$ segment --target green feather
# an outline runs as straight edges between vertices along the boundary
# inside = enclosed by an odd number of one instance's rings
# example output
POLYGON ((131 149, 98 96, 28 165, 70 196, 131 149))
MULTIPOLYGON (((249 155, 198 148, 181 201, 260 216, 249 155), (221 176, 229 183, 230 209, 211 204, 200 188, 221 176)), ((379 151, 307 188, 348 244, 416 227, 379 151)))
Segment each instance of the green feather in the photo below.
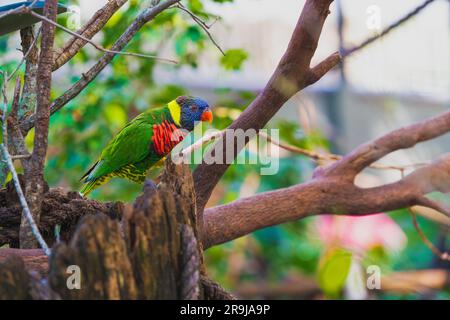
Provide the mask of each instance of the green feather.
POLYGON ((164 157, 153 152, 152 140, 154 124, 160 124, 165 120, 172 121, 168 107, 166 107, 150 110, 139 115, 126 125, 108 144, 102 152, 100 157, 97 161, 82 178, 85 185, 80 192, 85 196, 99 186, 105 183, 112 177, 118 177, 127 178, 135 182, 143 183, 149 169, 164 157))

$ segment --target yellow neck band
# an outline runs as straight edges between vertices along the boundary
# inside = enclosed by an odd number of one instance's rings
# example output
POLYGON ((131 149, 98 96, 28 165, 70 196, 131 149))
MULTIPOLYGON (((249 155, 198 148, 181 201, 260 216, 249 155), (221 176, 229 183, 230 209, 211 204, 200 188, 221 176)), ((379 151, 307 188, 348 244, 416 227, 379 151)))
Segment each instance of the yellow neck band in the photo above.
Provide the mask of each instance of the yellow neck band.
POLYGON ((180 126, 181 109, 180 105, 175 101, 177 100, 172 100, 174 101, 169 102, 168 107, 171 115, 174 121, 177 126, 180 126))

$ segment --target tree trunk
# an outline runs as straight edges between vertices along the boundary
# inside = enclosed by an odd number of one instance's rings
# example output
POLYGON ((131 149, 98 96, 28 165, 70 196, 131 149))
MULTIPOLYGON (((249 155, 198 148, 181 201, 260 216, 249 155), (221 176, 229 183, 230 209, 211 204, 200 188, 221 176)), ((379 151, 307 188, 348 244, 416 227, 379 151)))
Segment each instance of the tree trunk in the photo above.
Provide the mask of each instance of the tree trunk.
MULTIPOLYGON (((64 237, 71 240, 67 242, 61 242, 54 245, 48 261, 31 259, 24 253, 30 250, 0 249, 0 295, 1 299, 165 299, 233 298, 216 284, 207 278, 203 266, 202 249, 198 240, 193 183, 189 168, 185 166, 177 166, 168 160, 158 188, 152 183, 145 183, 143 194, 137 198, 134 204, 126 205, 110 203, 102 204, 91 200, 81 199, 73 193, 66 195, 58 189, 48 191, 45 198, 41 227, 49 239, 49 231, 53 229, 56 222, 63 224, 64 237), (69 287, 70 277, 76 273, 72 273, 77 267, 80 272, 80 289, 69 287), (17 252, 21 257, 2 253, 6 250, 17 252), (76 205, 81 211, 74 215, 76 205)), ((4 238, 7 230, 11 231, 12 226, 18 227, 20 220, 20 210, 14 207, 14 200, 7 196, 9 191, 5 191, 1 204, 6 207, 9 202, 14 209, 9 211, 8 220, 3 213, 0 221, 9 221, 11 228, 1 229, 4 238)))

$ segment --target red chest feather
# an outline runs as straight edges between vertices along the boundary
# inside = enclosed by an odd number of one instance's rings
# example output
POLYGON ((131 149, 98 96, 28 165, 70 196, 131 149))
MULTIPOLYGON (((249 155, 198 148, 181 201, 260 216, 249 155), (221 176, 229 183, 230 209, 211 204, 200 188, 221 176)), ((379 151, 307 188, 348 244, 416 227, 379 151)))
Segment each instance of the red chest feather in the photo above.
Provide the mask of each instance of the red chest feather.
POLYGON ((153 143, 153 147, 155 152, 159 155, 164 156, 168 154, 173 148, 177 144, 182 141, 185 135, 182 130, 178 129, 174 124, 170 123, 166 120, 161 124, 153 124, 153 135, 151 139, 153 143))

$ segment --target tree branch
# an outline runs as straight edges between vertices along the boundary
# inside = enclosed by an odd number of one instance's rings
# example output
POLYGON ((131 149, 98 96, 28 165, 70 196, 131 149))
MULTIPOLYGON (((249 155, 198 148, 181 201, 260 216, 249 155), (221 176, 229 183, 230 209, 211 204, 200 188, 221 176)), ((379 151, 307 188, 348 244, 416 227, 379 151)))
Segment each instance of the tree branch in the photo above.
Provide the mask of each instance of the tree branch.
POLYGON ((185 7, 185 6, 180 3, 178 3, 175 7, 187 13, 194 21, 196 23, 203 29, 211 41, 221 53, 224 57, 225 56, 225 52, 223 50, 217 42, 213 37, 209 30, 210 26, 209 26, 201 19, 191 11, 185 7))
POLYGON ((342 53, 342 57, 346 57, 364 48, 370 44, 383 37, 410 19, 418 14, 435 0, 426 0, 426 1, 404 16, 390 25, 378 34, 370 37, 358 45, 349 49, 344 49, 342 53))
MULTIPOLYGON (((94 80, 97 76, 112 60, 117 54, 113 52, 119 52, 127 45, 138 31, 148 22, 152 20, 160 13, 181 0, 168 0, 158 4, 158 5, 145 9, 142 13, 139 14, 133 22, 119 38, 111 48, 111 52, 105 53, 99 61, 85 73, 83 73, 81 78, 64 93, 52 102, 50 109, 50 113, 53 114, 64 106, 81 92, 90 82, 94 80)), ((28 132, 35 124, 35 117, 33 114, 23 122, 21 126, 23 131, 28 132)))
MULTIPOLYGON (((321 31, 326 18, 329 13, 329 6, 333 0, 308 0, 305 4, 292 36, 285 53, 279 63, 267 85, 257 97, 231 125, 228 129, 254 129, 259 132, 290 97, 302 89, 316 81, 324 74, 340 62, 339 54, 333 54, 323 62, 314 68, 310 69, 311 60, 317 47, 321 31)), ((197 205, 199 218, 201 222, 203 209, 214 188, 228 167, 230 163, 218 164, 208 164, 204 162, 198 166, 194 173, 195 186, 197 197, 197 205)), ((227 135, 223 135, 216 143, 211 153, 214 154, 217 146, 222 146, 219 151, 226 155, 227 135)), ((235 143, 233 156, 236 157, 239 151, 235 143)))
MULTIPOLYGON (((126 0, 108 0, 108 2, 92 16, 90 20, 82 27, 75 33, 82 36, 85 38, 90 39, 100 31, 114 14, 116 12, 128 1, 126 0)), ((53 67, 53 71, 58 69, 67 62, 87 44, 87 41, 77 36, 70 38, 61 49, 57 50, 58 54, 55 54, 55 59, 53 67)))
POLYGON ((18 119, 20 119, 24 116, 28 116, 35 111, 36 101, 36 79, 39 54, 39 50, 36 44, 40 31, 34 36, 33 26, 23 28, 20 32, 22 44, 22 51, 26 56, 25 60, 26 64, 23 89, 20 106, 18 113, 18 119))
POLYGON ((349 173, 348 178, 352 179, 361 171, 368 166, 390 153, 396 150, 410 148, 418 143, 432 139, 442 135, 450 131, 450 110, 443 114, 419 123, 406 127, 395 130, 379 138, 360 146, 340 161, 335 163, 327 172, 328 175, 332 175, 336 172, 340 173, 349 173))
POLYGON ((137 53, 122 51, 118 51, 107 49, 96 43, 88 38, 73 31, 35 12, 30 9, 30 14, 42 20, 42 21, 46 21, 66 32, 90 44, 95 48, 100 51, 107 53, 125 55, 133 56, 137 57, 154 59, 170 63, 176 64, 178 62, 172 59, 160 58, 153 55, 149 55, 137 53))
MULTIPOLYGON (((436 161, 420 168, 396 182, 373 188, 360 188, 354 185, 354 179, 357 173, 385 155, 396 150, 412 147, 417 143, 431 139, 450 131, 450 111, 439 116, 389 133, 358 148, 349 155, 336 162, 328 167, 317 169, 311 181, 291 187, 263 193, 250 197, 240 199, 231 203, 211 208, 205 210, 204 221, 205 234, 203 239, 205 248, 232 240, 262 228, 287 222, 313 215, 328 214, 366 215, 419 205, 436 209, 434 202, 424 200, 424 195, 434 191, 445 193, 450 191, 450 153, 443 156, 436 161)), ((444 214, 449 211, 439 206, 444 214)))

